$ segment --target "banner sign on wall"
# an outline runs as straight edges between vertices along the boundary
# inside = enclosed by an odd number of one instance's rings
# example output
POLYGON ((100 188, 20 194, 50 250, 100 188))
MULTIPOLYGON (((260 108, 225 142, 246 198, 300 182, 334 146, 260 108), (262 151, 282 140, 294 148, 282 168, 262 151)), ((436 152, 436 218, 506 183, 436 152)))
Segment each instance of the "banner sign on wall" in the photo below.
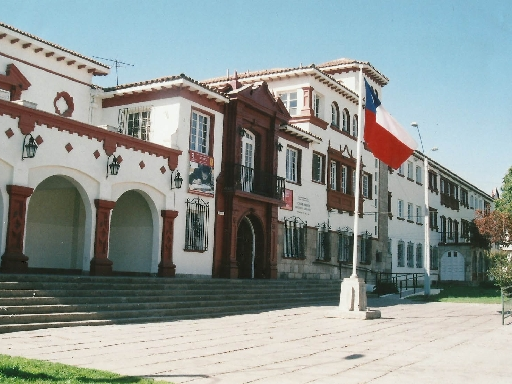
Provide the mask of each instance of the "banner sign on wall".
POLYGON ((288 210, 293 210, 293 190, 288 189, 284 189, 283 200, 285 202, 285 206, 281 206, 281 209, 288 210))
POLYGON ((214 182, 213 171, 214 161, 213 157, 194 151, 189 151, 190 158, 189 177, 189 191, 200 192, 213 195, 214 191, 214 182))

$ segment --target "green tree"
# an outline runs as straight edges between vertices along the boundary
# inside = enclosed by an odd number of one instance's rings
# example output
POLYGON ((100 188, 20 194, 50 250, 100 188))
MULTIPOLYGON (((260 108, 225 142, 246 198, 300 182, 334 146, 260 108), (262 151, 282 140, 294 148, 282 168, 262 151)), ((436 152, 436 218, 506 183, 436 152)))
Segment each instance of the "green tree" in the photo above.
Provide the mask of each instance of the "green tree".
POLYGON ((492 252, 489 256, 491 264, 490 268, 488 270, 488 274, 495 283, 502 287, 512 286, 512 256, 509 252, 503 251, 498 251, 496 252, 492 252))
POLYGON ((480 211, 476 211, 476 217, 474 221, 479 233, 489 240, 488 241, 501 247, 500 251, 491 252, 489 256, 491 265, 488 271, 489 276, 500 286, 508 286, 512 285, 512 252, 503 249, 512 245, 512 167, 510 167, 503 180, 502 193, 500 197, 495 200, 495 210, 490 212, 480 211))
POLYGON ((502 192, 501 197, 495 200, 495 209, 500 212, 505 213, 512 215, 512 167, 510 167, 508 171, 503 180, 503 185, 501 189, 502 192))

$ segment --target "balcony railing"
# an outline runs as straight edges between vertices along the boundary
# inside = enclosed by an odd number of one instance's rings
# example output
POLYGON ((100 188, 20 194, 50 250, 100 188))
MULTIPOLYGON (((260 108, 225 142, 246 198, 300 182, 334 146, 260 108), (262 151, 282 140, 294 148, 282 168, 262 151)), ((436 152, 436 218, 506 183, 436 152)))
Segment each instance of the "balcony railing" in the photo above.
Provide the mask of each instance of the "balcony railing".
POLYGON ((227 164, 226 169, 226 188, 230 189, 239 190, 255 194, 280 200, 282 200, 285 186, 285 179, 270 173, 257 170, 238 164, 227 164))
POLYGON ((441 204, 445 206, 454 210, 459 210, 459 200, 456 198, 445 193, 441 193, 441 204))

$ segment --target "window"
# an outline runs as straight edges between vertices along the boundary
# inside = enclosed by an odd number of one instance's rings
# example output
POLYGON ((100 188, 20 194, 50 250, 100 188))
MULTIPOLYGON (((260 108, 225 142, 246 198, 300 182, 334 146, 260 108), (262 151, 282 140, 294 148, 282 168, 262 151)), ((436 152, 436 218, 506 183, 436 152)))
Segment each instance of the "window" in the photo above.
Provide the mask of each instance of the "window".
POLYGON ((397 246, 397 266, 400 267, 404 267, 404 252, 405 244, 403 240, 399 240, 397 246))
POLYGON ((307 223, 296 217, 291 217, 293 218, 284 219, 284 230, 285 234, 284 243, 284 257, 289 258, 305 258, 306 245, 307 233, 307 223))
POLYGON ((130 109, 126 108, 119 110, 118 119, 118 132, 146 141, 149 141, 150 125, 150 119, 151 111, 150 107, 138 107, 140 108, 130 109))
POLYGON ((450 218, 448 218, 447 224, 447 235, 448 239, 453 239, 453 220, 450 218))
POLYGON ((210 117, 206 115, 199 113, 195 111, 192 111, 191 131, 190 136, 190 150, 205 154, 208 154, 209 150, 209 139, 210 117))
POLYGON ((413 268, 414 266, 414 243, 412 242, 408 242, 407 247, 407 267, 413 268))
POLYGON ((413 163, 411 161, 407 161, 407 178, 411 180, 413 180, 413 163))
POLYGON ((318 228, 317 237, 317 255, 316 259, 324 261, 330 261, 330 250, 329 233, 329 229, 326 223, 322 223, 324 224, 319 224, 318 228))
POLYGON ((434 172, 430 171, 428 171, 428 173, 429 181, 428 179, 429 185, 429 189, 435 192, 439 191, 438 190, 437 185, 437 176, 434 172))
POLYGON ((348 228, 343 228, 342 230, 338 230, 338 261, 343 263, 347 263, 351 261, 351 259, 353 252, 353 235, 352 231, 348 228))
POLYGON ((312 163, 312 181, 320 183, 325 183, 325 156, 315 152, 313 152, 312 163))
POLYGON ((461 188, 461 199, 460 201, 462 206, 469 208, 469 200, 468 195, 469 197, 468 190, 461 188))
POLYGON ((441 238, 441 242, 446 243, 446 236, 447 238, 446 229, 446 218, 445 216, 441 216, 440 219, 440 226, 441 238))
POLYGON ((420 243, 419 242, 416 246, 416 268, 422 268, 423 266, 423 255, 422 244, 420 243))
POLYGON ((334 102, 331 105, 331 125, 337 128, 339 128, 340 120, 338 103, 334 102))
POLYGON ((336 161, 331 161, 330 164, 330 188, 333 190, 338 190, 337 185, 337 171, 338 165, 336 161))
POLYGON ((416 222, 417 224, 421 224, 422 222, 422 210, 421 206, 416 206, 416 222))
POLYGON ((350 193, 353 195, 355 195, 356 183, 356 173, 354 168, 352 171, 352 188, 350 193))
POLYGON ((470 241, 470 222, 464 219, 461 219, 461 238, 468 242, 470 241))
POLYGON ((397 217, 403 219, 404 219, 404 201, 399 199, 398 201, 397 199, 397 217))
POLYGON ((186 204, 187 207, 186 212, 186 221, 185 244, 185 250, 198 251, 206 251, 208 248, 208 230, 209 208, 209 204, 198 198, 196 198, 191 200, 187 199, 186 204))
POLYGON ((372 193, 371 195, 372 189, 372 177, 371 175, 367 173, 363 173, 362 178, 362 194, 364 198, 371 199, 372 197, 372 193))
POLYGON ((280 97, 284 104, 291 116, 292 115, 296 115, 297 113, 297 92, 295 91, 296 92, 285 93, 281 94, 280 97))
POLYGON ((398 169, 398 175, 404 176, 404 164, 401 164, 398 169))
POLYGON ((341 167, 341 191, 346 194, 347 192, 347 184, 348 170, 347 166, 343 165, 341 167))
POLYGON ((349 113, 347 109, 344 109, 342 113, 342 130, 346 132, 350 132, 350 117, 349 113))
POLYGON ((412 203, 408 203, 407 206, 407 220, 411 222, 413 221, 413 205, 412 203))
POLYGON ((416 166, 416 181, 419 185, 420 184, 422 183, 422 170, 420 166, 416 166))
POLYGON ((300 161, 301 151, 290 147, 288 147, 286 153, 286 180, 295 183, 300 183, 300 161))
POLYGON ((150 124, 150 112, 148 111, 143 112, 129 113, 128 118, 128 135, 131 136, 136 137, 142 140, 148 140, 148 136, 150 124))
POLYGON ((312 103, 314 116, 320 118, 321 116, 321 98, 318 94, 314 93, 313 96, 312 103))
POLYGON ((437 210, 433 209, 434 208, 429 207, 429 224, 431 229, 436 230, 438 229, 438 225, 437 221, 438 217, 438 213, 437 210))
POLYGON ((358 135, 358 116, 356 115, 353 116, 352 131, 352 135, 355 137, 359 136, 358 135))
POLYGON ((470 197, 470 209, 474 209, 474 197, 472 194, 470 197))

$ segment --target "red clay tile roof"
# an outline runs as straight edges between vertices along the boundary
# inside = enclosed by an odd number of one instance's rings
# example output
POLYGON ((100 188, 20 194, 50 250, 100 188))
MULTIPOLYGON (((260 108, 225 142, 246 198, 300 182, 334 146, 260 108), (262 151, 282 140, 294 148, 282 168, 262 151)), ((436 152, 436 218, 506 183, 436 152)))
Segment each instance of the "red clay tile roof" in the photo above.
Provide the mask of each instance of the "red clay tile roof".
POLYGON ((103 88, 104 92, 109 92, 148 85, 169 82, 181 79, 183 79, 195 84, 203 88, 208 91, 215 93, 225 98, 229 98, 227 95, 212 88, 203 83, 197 81, 189 77, 182 73, 183 74, 162 77, 138 82, 123 84, 113 87, 103 88))
POLYGON ((0 26, 25 36, 29 38, 45 44, 80 58, 88 61, 104 68, 109 69, 109 66, 98 61, 80 54, 76 52, 63 47, 53 43, 45 40, 36 36, 23 31, 11 26, 4 23, 0 22, 0 26))

